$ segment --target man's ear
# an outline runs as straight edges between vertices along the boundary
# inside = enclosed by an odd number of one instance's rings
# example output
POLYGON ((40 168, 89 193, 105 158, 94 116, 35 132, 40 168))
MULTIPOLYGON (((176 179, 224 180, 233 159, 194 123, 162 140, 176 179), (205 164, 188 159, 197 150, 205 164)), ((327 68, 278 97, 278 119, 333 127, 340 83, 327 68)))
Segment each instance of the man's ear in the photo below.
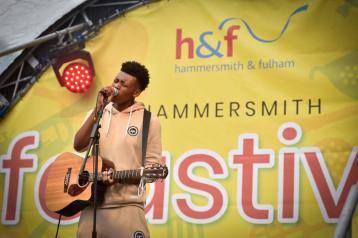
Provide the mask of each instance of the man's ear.
POLYGON ((141 90, 139 89, 138 89, 134 92, 133 96, 136 97, 137 97, 141 94, 141 90))

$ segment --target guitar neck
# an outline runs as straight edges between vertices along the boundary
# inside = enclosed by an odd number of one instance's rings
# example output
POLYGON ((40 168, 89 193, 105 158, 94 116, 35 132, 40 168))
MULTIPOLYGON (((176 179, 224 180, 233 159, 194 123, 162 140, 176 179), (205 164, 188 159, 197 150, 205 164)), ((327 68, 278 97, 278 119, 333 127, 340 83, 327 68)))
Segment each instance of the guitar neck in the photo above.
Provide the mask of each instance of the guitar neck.
POLYGON ((135 170, 131 170, 115 171, 113 175, 113 179, 116 181, 122 181, 128 179, 140 179, 141 175, 140 174, 141 171, 137 169, 135 170))
MULTIPOLYGON (((122 181, 130 179, 140 179, 141 177, 140 172, 141 174, 141 170, 137 169, 133 170, 129 170, 115 171, 113 174, 113 179, 118 182, 118 181, 122 181)), ((104 180, 103 179, 103 176, 101 172, 100 174, 99 172, 97 180, 100 181, 104 180)), ((89 180, 92 181, 94 180, 94 176, 95 175, 91 174, 89 180)))

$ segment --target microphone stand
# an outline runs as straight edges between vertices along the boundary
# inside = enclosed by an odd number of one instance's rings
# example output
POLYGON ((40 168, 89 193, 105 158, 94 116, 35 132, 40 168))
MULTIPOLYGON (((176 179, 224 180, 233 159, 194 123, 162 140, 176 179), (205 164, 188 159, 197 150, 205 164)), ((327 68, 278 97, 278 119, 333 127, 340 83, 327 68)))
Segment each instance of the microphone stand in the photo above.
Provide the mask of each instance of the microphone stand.
POLYGON ((103 105, 100 109, 98 115, 94 124, 92 128, 92 131, 90 137, 90 141, 89 146, 87 150, 86 155, 82 163, 81 168, 79 174, 79 178, 80 180, 81 176, 85 177, 85 175, 83 174, 85 166, 89 157, 89 153, 92 148, 92 155, 94 158, 94 169, 93 167, 94 172, 93 187, 92 186, 93 192, 93 219, 92 238, 96 238, 97 236, 96 225, 96 219, 97 197, 97 190, 98 172, 98 168, 99 146, 99 142, 100 136, 99 129, 101 126, 99 122, 102 117, 105 106, 107 104, 107 100, 106 97, 103 105))

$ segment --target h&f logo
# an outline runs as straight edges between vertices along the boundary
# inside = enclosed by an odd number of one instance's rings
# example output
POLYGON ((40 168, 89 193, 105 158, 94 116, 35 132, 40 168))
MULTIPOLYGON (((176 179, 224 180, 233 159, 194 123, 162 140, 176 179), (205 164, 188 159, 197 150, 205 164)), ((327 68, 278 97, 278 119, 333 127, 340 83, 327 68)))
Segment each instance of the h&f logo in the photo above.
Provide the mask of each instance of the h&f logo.
MULTIPOLYGON (((229 57, 233 57, 234 47, 234 41, 238 41, 238 32, 240 29, 240 25, 232 25, 227 28, 226 33, 224 37, 225 44, 223 44, 219 39, 216 43, 212 44, 208 43, 208 38, 214 35, 213 31, 206 31, 200 34, 199 39, 199 44, 195 41, 193 37, 183 36, 183 28, 176 28, 176 59, 181 59, 185 57, 185 53, 187 52, 186 57, 190 59, 194 58, 194 54, 195 55, 200 58, 206 58, 215 57, 215 56, 220 58, 224 56, 229 57), (226 45, 226 51, 221 49, 223 45, 226 45)), ((291 13, 288 18, 285 24, 280 33, 276 38, 267 40, 260 37, 256 35, 250 26, 247 21, 241 18, 233 18, 233 17, 224 19, 219 25, 218 30, 224 30, 225 24, 234 20, 238 20, 242 22, 253 39, 262 43, 271 43, 277 41, 283 35, 287 28, 292 17, 296 14, 307 10, 309 5, 303 5, 291 13)))

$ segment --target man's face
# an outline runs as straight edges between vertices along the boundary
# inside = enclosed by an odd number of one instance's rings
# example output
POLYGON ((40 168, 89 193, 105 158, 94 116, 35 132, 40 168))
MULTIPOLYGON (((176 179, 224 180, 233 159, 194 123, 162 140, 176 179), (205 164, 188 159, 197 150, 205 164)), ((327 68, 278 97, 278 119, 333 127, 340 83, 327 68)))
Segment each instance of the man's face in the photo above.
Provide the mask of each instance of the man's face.
POLYGON ((132 100, 139 95, 141 91, 140 92, 139 84, 138 80, 134 77, 124 72, 120 71, 115 78, 112 84, 112 86, 118 89, 119 93, 119 94, 112 99, 113 102, 120 104, 124 103, 128 101, 132 100))

